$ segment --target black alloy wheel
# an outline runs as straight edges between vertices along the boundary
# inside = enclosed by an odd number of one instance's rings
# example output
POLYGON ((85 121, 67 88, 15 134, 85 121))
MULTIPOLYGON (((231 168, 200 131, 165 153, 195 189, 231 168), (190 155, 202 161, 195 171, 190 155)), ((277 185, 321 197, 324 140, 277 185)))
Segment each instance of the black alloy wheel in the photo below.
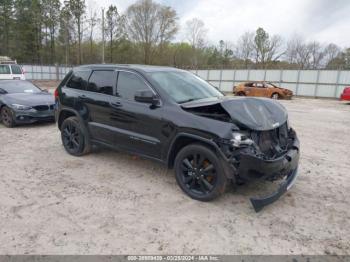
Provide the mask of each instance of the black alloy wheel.
POLYGON ((86 143, 87 139, 86 131, 85 131, 84 127, 80 124, 78 119, 75 117, 70 117, 66 119, 65 119, 61 127, 61 134, 62 142, 64 147, 68 153, 75 156, 79 156, 88 153, 89 149, 88 143, 86 143))
POLYGON ((203 201, 208 201, 215 198, 225 191, 227 180, 224 173, 219 159, 213 151, 205 146, 197 144, 193 144, 185 147, 180 151, 175 160, 175 169, 177 181, 182 190, 192 198, 203 201))
POLYGON ((11 109, 6 106, 4 106, 1 110, 1 118, 2 122, 6 127, 11 128, 15 125, 12 112, 11 113, 11 109))

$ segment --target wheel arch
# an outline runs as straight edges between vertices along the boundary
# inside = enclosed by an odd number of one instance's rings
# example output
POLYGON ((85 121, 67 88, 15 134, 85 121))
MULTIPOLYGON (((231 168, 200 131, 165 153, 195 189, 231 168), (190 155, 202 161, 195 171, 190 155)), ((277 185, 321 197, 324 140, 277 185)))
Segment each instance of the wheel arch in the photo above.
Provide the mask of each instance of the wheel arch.
POLYGON ((82 120, 78 113, 76 111, 69 109, 62 109, 59 113, 59 115, 57 119, 58 128, 61 129, 61 126, 64 120, 70 117, 74 116, 79 118, 79 120, 82 120))
POLYGON ((197 135, 186 133, 180 133, 176 135, 176 136, 173 140, 169 148, 166 162, 168 167, 169 168, 173 168, 176 156, 181 149, 190 144, 197 143, 199 143, 210 148, 221 156, 223 156, 223 154, 216 143, 209 139, 204 138, 197 135))

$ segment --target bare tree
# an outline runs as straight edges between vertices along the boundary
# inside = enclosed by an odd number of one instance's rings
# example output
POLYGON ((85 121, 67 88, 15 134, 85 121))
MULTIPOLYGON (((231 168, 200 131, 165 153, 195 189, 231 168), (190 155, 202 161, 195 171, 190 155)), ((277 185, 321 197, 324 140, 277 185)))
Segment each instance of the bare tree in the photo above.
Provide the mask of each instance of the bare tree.
POLYGON ((288 63, 296 65, 300 69, 306 69, 310 67, 311 54, 311 50, 307 43, 306 44, 301 36, 295 35, 288 41, 287 45, 287 49, 285 53, 285 57, 288 63))
POLYGON ((310 54, 310 61, 309 65, 310 69, 317 69, 321 67, 321 63, 323 59, 324 55, 324 53, 322 47, 319 42, 314 41, 310 43, 307 46, 308 49, 310 54))
POLYGON ((198 65, 198 49, 203 48, 206 35, 208 30, 205 27, 205 25, 203 21, 197 18, 193 18, 193 19, 187 21, 185 29, 186 37, 190 44, 192 48, 192 56, 191 54, 192 67, 197 67, 198 65))
POLYGON ((193 18, 193 19, 187 21, 186 24, 186 37, 189 42, 193 48, 200 48, 204 42, 204 40, 206 36, 208 30, 205 27, 205 25, 203 21, 197 18, 193 18))
POLYGON ((152 54, 156 46, 172 39, 178 30, 177 23, 177 18, 176 11, 169 7, 156 3, 151 0, 140 0, 127 9, 126 15, 128 26, 129 37, 133 40, 140 43, 143 49, 144 57, 144 63, 149 64, 151 63, 152 54))
POLYGON ((341 52, 341 48, 338 46, 332 43, 329 43, 324 49, 324 58, 323 65, 326 67, 330 62, 335 60, 339 55, 341 52))
POLYGON ((243 60, 245 65, 245 68, 247 68, 249 62, 252 57, 254 49, 254 32, 245 32, 238 40, 236 46, 234 54, 237 58, 243 60))

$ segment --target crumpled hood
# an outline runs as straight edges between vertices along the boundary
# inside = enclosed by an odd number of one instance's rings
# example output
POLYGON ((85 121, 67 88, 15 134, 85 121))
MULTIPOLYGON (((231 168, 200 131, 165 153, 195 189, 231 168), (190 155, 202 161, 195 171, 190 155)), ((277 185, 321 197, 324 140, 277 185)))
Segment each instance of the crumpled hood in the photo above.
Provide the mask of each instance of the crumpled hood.
POLYGON ((228 113, 234 123, 238 126, 258 131, 264 131, 274 129, 283 124, 287 121, 288 115, 286 110, 280 103, 275 101, 276 100, 261 98, 250 98, 242 97, 232 98, 225 97, 217 99, 209 99, 199 100, 183 104, 182 108, 198 108, 203 106, 207 107, 208 106, 220 104, 223 109, 228 113))
POLYGON ((41 93, 17 93, 4 95, 4 99, 7 103, 12 104, 18 104, 28 106, 47 105, 51 105, 55 104, 55 101, 53 95, 48 93, 43 92, 41 93))

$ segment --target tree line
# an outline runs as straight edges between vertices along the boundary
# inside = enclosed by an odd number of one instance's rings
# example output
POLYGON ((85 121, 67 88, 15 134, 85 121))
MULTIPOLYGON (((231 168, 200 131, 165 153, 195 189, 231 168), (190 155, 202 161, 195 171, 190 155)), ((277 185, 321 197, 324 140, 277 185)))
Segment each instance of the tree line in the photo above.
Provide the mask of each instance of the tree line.
POLYGON ((333 43, 323 44, 316 41, 306 41, 300 36, 296 35, 287 40, 278 35, 271 35, 262 28, 242 34, 235 43, 221 40, 216 44, 210 43, 207 38, 207 29, 204 21, 196 18, 187 21, 182 31, 187 40, 178 42, 174 40, 179 33, 179 19, 176 11, 172 7, 157 3, 152 0, 141 0, 129 6, 122 14, 115 5, 110 5, 103 13, 92 4, 88 7, 85 0, 66 0, 62 2, 58 0, 1 0, 0 7, 0 55, 9 56, 21 63, 46 64, 59 64, 74 65, 105 62, 110 63, 132 63, 165 65, 186 68, 293 69, 350 69, 350 48, 341 48, 333 43))

